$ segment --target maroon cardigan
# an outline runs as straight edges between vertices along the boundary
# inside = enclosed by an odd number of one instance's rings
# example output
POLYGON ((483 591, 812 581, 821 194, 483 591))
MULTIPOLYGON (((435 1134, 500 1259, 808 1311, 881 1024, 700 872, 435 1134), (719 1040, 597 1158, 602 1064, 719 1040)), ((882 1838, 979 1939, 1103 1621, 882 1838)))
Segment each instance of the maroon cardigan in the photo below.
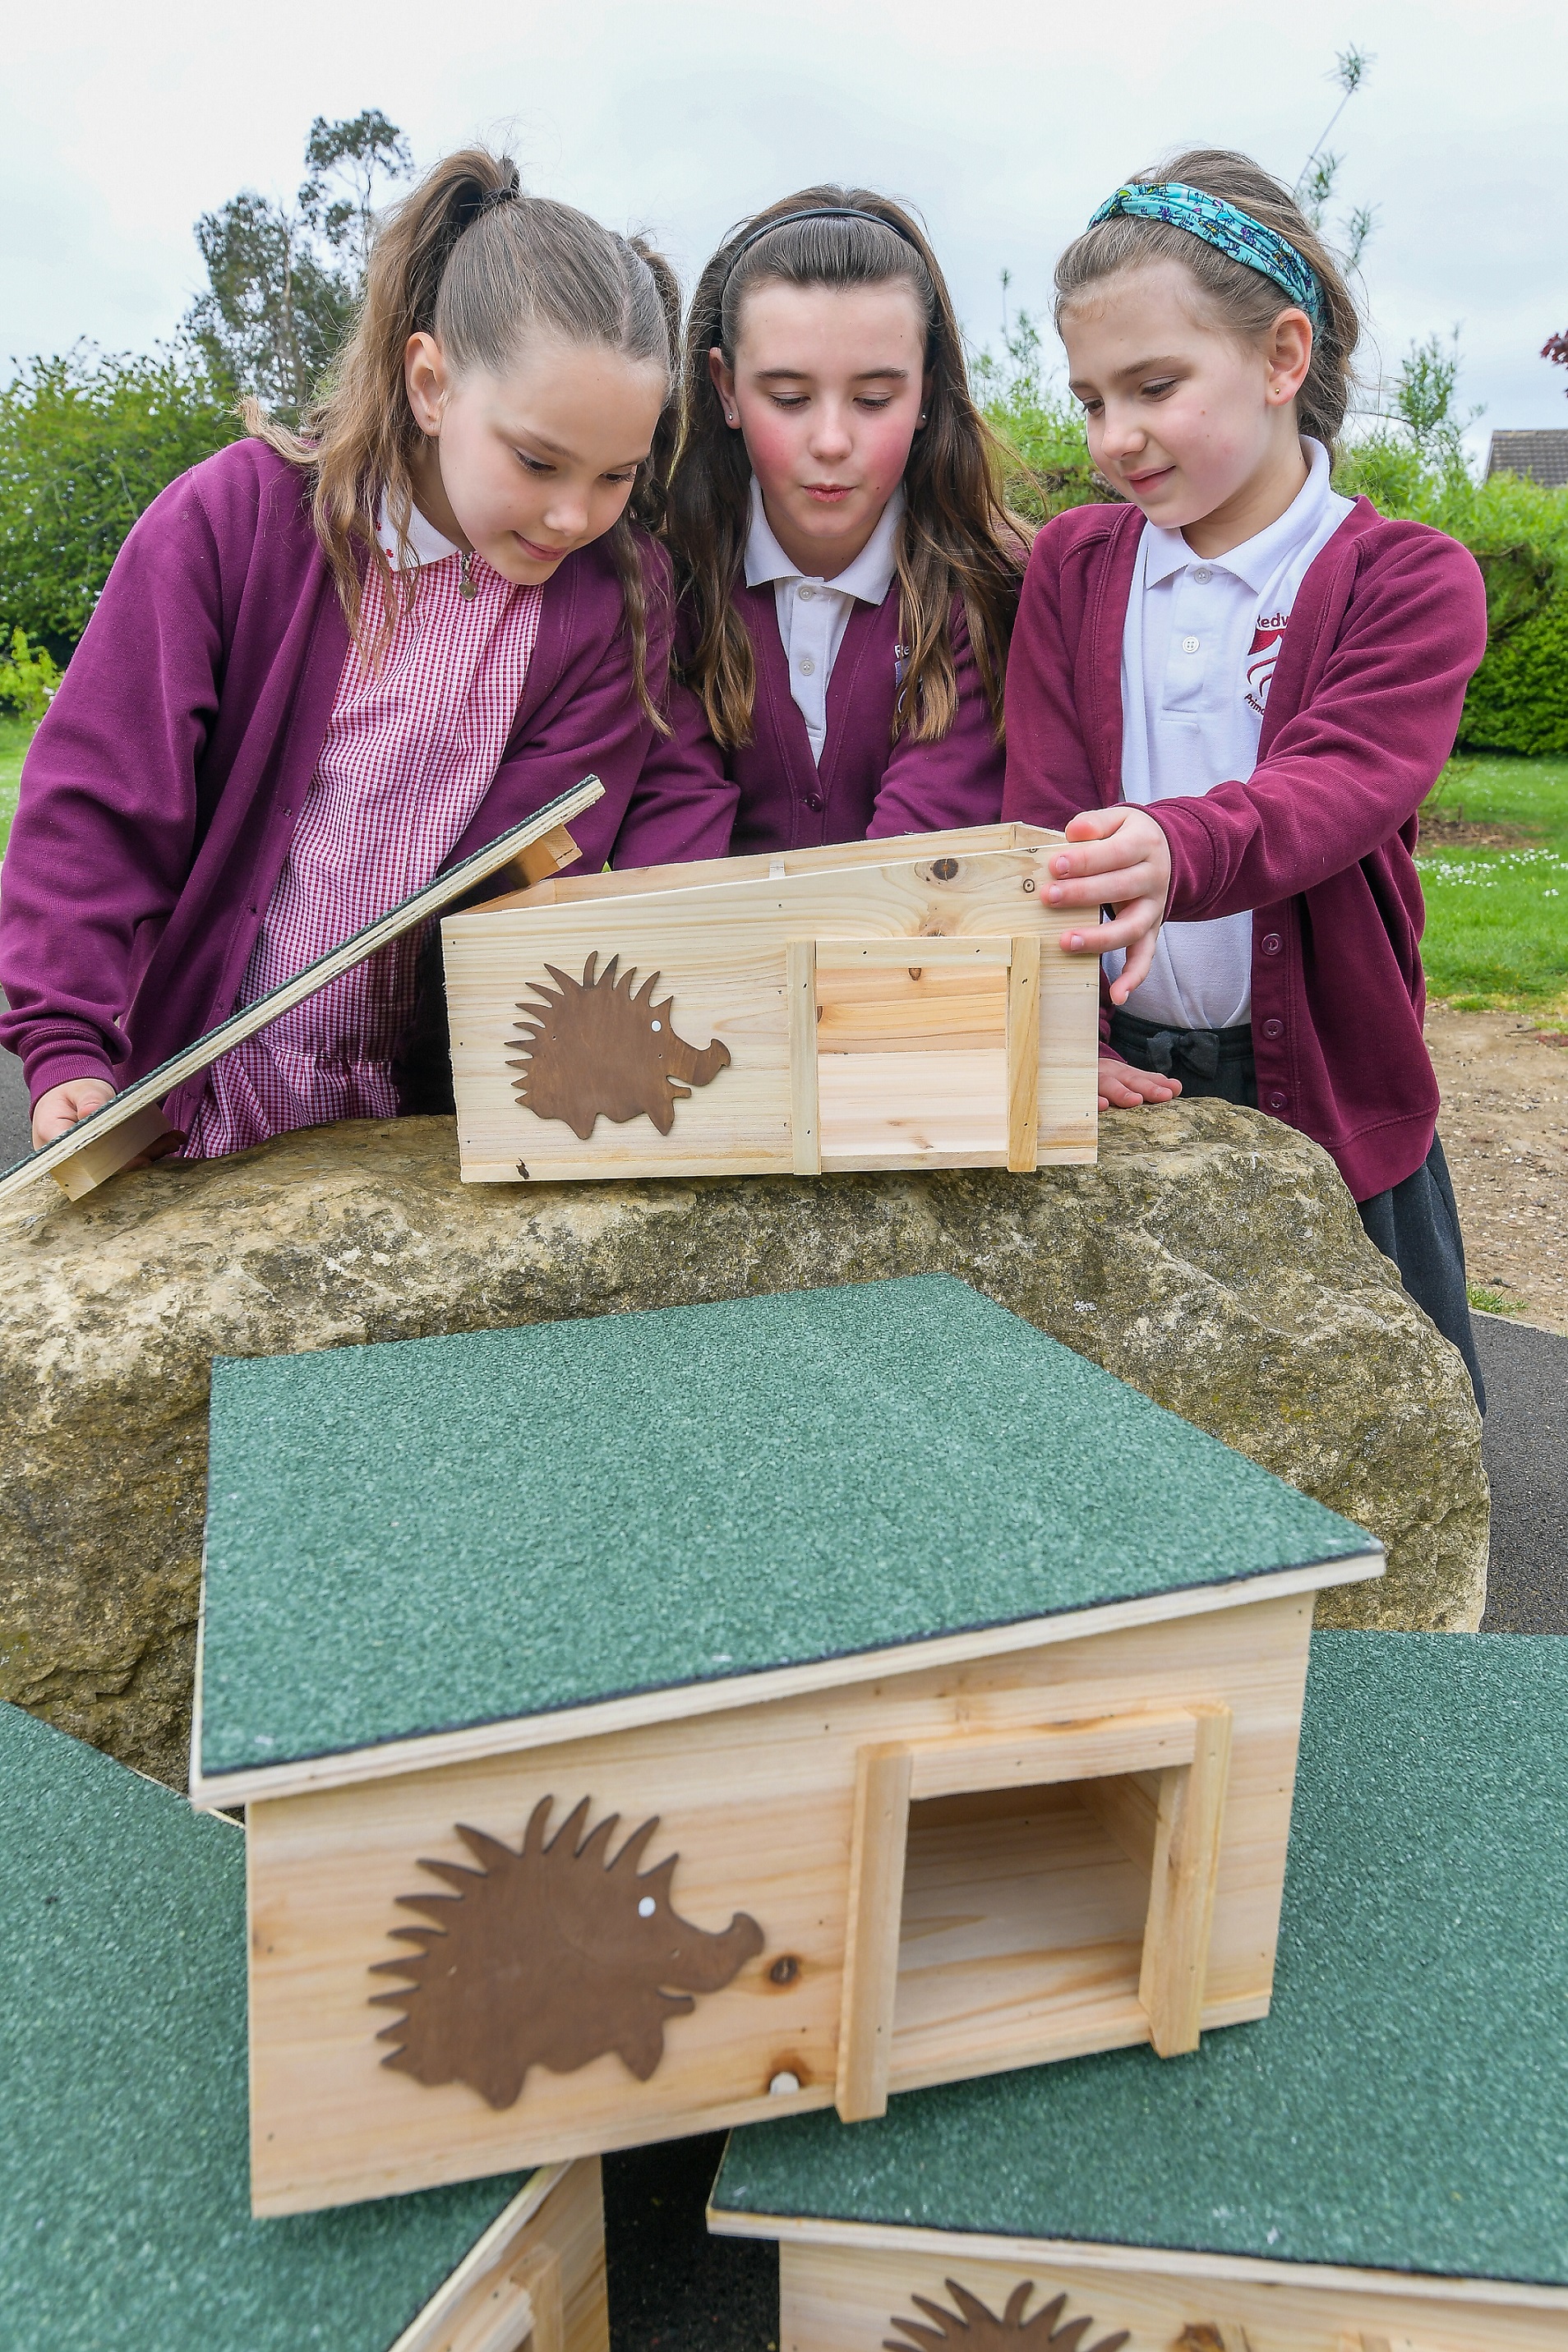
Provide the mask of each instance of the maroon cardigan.
MULTIPOLYGON (((1173 862, 1168 917, 1195 921, 1253 911, 1252 1023, 1259 1104, 1330 1150, 1354 1197, 1363 1201, 1413 1174, 1431 1149, 1439 1094, 1423 1035, 1422 896, 1414 861, 1419 805, 1452 750, 1467 683, 1486 649, 1486 598, 1477 563, 1459 543, 1423 525, 1385 520, 1363 498, 1306 572, 1270 686, 1255 772, 1201 796, 1163 799, 1148 809, 1167 835, 1173 862)), ((1006 818, 1061 827, 1074 813, 1120 801, 1122 735, 1121 667, 1123 627, 1143 518, 1135 508, 1070 509, 1038 534, 1026 576, 1007 680, 1006 818)))
MULTIPOLYGON (((892 740, 900 601, 896 580, 879 607, 858 603, 847 625, 832 672, 826 700, 826 734, 820 763, 814 762, 804 717, 793 700, 772 583, 738 589, 734 603, 752 641, 757 679, 752 742, 727 754, 711 737, 699 697, 678 688, 670 713, 676 731, 671 741, 652 744, 644 770, 645 786, 684 774, 738 789, 739 802, 731 848, 737 855, 994 823, 1002 802, 1004 757, 958 602, 952 625, 959 709, 948 734, 937 741, 892 740)), ((684 604, 676 623, 678 653, 689 655, 693 631, 684 604)))
MULTIPOLYGON (((241 440, 172 483, 133 527, 25 763, 20 802, 0 877, 1 1043, 22 1056, 32 1099, 66 1080, 89 1076, 128 1084, 230 1013, 321 749, 349 641, 335 586, 310 523, 300 475, 258 440, 241 440)), ((573 825, 586 869, 723 856, 733 815, 733 787, 690 767, 639 781, 653 730, 633 693, 620 583, 603 541, 566 559, 545 588, 540 630, 514 724, 495 778, 447 864, 468 857, 592 771, 605 783, 605 798, 573 825)), ((647 545, 650 682, 666 676, 670 625, 661 553, 647 545)), ((174 1125, 186 1124, 206 1080, 201 1075, 168 1097, 174 1125)))

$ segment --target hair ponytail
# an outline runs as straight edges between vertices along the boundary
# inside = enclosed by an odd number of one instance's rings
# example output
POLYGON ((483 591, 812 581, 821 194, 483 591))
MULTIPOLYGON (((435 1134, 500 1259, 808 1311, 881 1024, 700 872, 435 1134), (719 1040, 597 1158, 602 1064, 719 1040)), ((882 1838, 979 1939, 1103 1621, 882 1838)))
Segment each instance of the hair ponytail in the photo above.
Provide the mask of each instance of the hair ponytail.
MULTIPOLYGON (((418 574, 412 566, 395 573, 376 534, 379 500, 405 555, 413 508, 414 458, 423 438, 405 391, 405 352, 411 334, 433 334, 454 367, 505 372, 531 329, 661 365, 671 379, 679 343, 679 289, 668 264, 644 243, 616 236, 574 207, 523 194, 513 161, 477 147, 446 157, 384 220, 373 243, 360 312, 321 397, 294 434, 247 403, 247 427, 311 478, 311 516, 353 634, 369 660, 383 656, 418 574), (367 626, 366 594, 373 576, 379 590, 377 625, 367 626)), ((621 584, 637 698, 657 726, 665 725, 647 681, 647 593, 637 525, 657 520, 673 423, 672 403, 667 400, 651 457, 609 541, 621 584)))
POLYGON ((750 741, 756 682, 752 642, 734 603, 748 533, 751 468, 742 436, 726 425, 707 362, 714 346, 733 361, 742 306, 748 291, 765 282, 835 289, 906 281, 923 316, 930 394, 904 475, 905 508, 896 543, 901 640, 910 647, 892 733, 924 741, 947 733, 958 709, 951 608, 961 598, 974 657, 1000 733, 1004 669, 1028 533, 1001 505, 999 452, 969 393, 961 330, 938 264, 919 224, 905 208, 873 192, 824 185, 786 197, 733 230, 702 272, 691 304, 684 357, 679 449, 668 490, 664 530, 696 619, 696 647, 686 667, 719 742, 730 748, 750 741))

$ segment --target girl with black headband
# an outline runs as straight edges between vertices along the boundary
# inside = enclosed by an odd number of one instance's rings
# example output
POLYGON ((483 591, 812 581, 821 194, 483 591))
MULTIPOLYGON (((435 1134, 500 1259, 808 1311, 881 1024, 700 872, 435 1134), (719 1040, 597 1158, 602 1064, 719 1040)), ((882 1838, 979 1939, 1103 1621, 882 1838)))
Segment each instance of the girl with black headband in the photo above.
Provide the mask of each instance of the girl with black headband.
POLYGON ((653 748, 649 768, 675 773, 683 761, 739 787, 733 849, 759 851, 994 821, 1001 803, 1001 690, 1026 542, 998 502, 991 441, 968 392, 960 331, 936 259, 912 215, 887 197, 824 185, 786 197, 733 232, 702 272, 689 316, 680 453, 669 488, 666 528, 679 589, 675 741, 653 748))
POLYGON ((1333 1155, 1370 1236, 1468 1364, 1480 1397, 1455 1199, 1435 1127, 1439 1094, 1423 1037, 1422 896, 1414 861, 1418 809, 1452 750, 1467 683, 1486 648, 1486 597, 1474 559, 1454 540, 1334 492, 1331 461, 1348 404, 1358 313, 1335 260, 1286 190, 1244 156, 1209 151, 1185 154, 1115 192, 1057 265, 1058 320, 1095 463, 1126 503, 1064 513, 1040 531, 1028 566, 1009 677, 1006 814, 1067 830, 1046 896, 1068 919, 1064 945, 1104 958, 1101 1108, 1199 1093, 1260 1108, 1300 1129, 1333 1155))
MULTIPOLYGON (((0 1038, 24 1059, 41 1145, 134 1079, 594 771, 607 793, 574 827, 587 868, 723 855, 734 795, 702 777, 666 780, 655 805, 637 787, 668 672, 668 562, 637 523, 671 415, 679 297, 666 263, 569 207, 522 194, 511 163, 478 150, 448 157, 386 220, 373 248, 363 311, 321 403, 297 434, 254 412, 249 435, 172 484, 132 530, 28 756, 5 863, 0 971, 8 1002, 0 1038)), ((355 970, 170 1096, 164 1108, 190 1158, 232 1152, 286 1129, 413 1108, 406 1081, 419 942, 411 935, 355 970)))

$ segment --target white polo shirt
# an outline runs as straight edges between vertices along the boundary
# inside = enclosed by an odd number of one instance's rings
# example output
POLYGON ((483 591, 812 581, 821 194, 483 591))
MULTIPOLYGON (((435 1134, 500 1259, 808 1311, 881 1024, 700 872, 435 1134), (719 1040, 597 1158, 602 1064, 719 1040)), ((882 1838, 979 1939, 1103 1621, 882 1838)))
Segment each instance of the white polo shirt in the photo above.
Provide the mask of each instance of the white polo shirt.
MULTIPOLYGON (((1253 772, 1271 677, 1296 595, 1308 567, 1352 509, 1352 501, 1331 490, 1329 454, 1319 442, 1302 438, 1310 477, 1289 508, 1272 525, 1221 557, 1199 558, 1180 531, 1145 522, 1130 595, 1121 647, 1122 796, 1143 805, 1172 796, 1195 796, 1253 772)), ((1249 1020, 1252 914, 1244 912, 1213 921, 1166 923, 1158 937, 1152 972, 1128 1000, 1128 1012, 1174 1029, 1220 1029, 1249 1020)), ((1119 950, 1103 959, 1108 977, 1119 975, 1125 957, 1119 950)))
POLYGON ((905 502, 901 486, 895 488, 861 554, 833 580, 802 573, 784 553, 766 519, 759 485, 753 476, 751 489, 751 518, 744 562, 747 586, 773 583, 780 636, 788 666, 792 698, 805 719, 814 761, 819 763, 826 739, 827 689, 834 666, 857 600, 880 606, 895 576, 894 542, 905 502))

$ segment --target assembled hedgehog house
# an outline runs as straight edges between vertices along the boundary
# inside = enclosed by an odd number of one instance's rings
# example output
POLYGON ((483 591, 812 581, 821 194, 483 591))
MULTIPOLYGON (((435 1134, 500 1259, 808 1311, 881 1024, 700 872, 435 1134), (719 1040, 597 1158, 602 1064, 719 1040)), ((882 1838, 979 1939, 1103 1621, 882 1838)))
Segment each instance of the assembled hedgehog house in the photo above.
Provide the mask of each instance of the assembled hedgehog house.
POLYGON ((1008 824, 683 866, 550 879, 445 920, 443 940, 462 1177, 478 1181, 1002 1166, 1023 1172, 1050 1163, 1092 1161, 1096 1152, 1098 965, 1060 950, 1061 917, 1043 905, 1044 853, 1062 835, 1008 824))
POLYGON ((1382 1571, 1372 1538, 952 1277, 931 1276, 216 1365, 193 1790, 200 1804, 247 1807, 253 2202, 279 2215, 832 2104, 847 2121, 880 2115, 890 2093, 1140 2042, 1171 2056, 1268 2006, 1313 1593, 1382 1571))

